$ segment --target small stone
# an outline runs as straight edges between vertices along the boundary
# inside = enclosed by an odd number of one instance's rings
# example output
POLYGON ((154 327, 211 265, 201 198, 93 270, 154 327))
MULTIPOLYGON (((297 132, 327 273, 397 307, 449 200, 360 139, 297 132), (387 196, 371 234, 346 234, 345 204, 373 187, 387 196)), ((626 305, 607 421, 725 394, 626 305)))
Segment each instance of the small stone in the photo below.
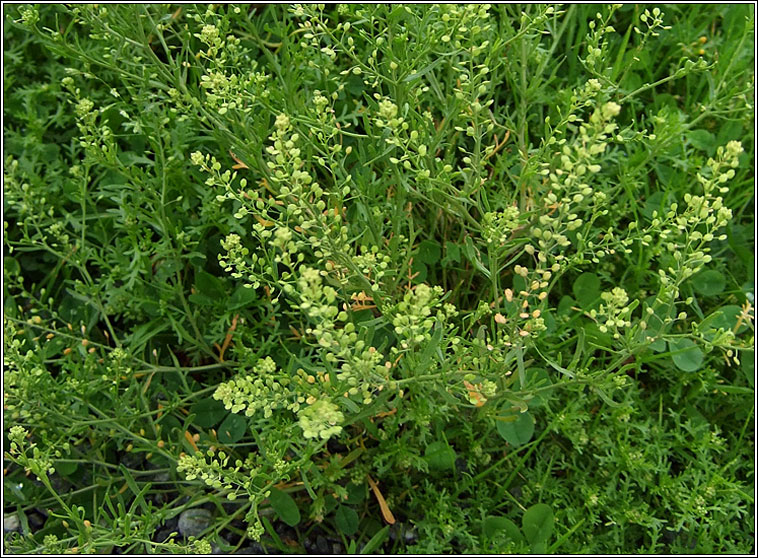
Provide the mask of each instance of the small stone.
POLYGON ((170 481, 170 476, 168 472, 159 472, 161 473, 156 473, 153 477, 153 482, 156 483, 165 483, 170 481))
POLYGON ((389 539, 393 542, 397 540, 399 531, 400 531, 402 527, 401 524, 396 523, 396 524, 391 525, 389 532, 389 539))
POLYGON ((285 543, 288 540, 297 540, 298 536, 297 532, 292 527, 285 524, 279 521, 274 526, 275 531, 285 543))
POLYGON ((69 491, 72 485, 65 479, 56 474, 51 476, 50 479, 53 489, 59 494, 65 493, 69 491))
POLYGON ((165 521, 160 526, 153 534, 152 539, 155 542, 164 542, 168 539, 171 534, 176 532, 177 528, 178 518, 174 517, 165 521))
POLYGON ((348 447, 341 443, 334 438, 330 438, 327 443, 327 449, 332 453, 339 453, 348 452, 348 447))
POLYGON ((194 508, 183 511, 179 517, 178 526, 179 533, 185 537, 193 536, 198 537, 206 529, 211 525, 212 519, 212 515, 210 511, 200 508, 194 508))
POLYGON ((401 539, 408 544, 415 542, 418 537, 413 527, 401 522, 398 522, 391 526, 389 534, 390 541, 394 541, 401 539))
POLYGON ((33 532, 39 530, 43 528, 47 519, 47 515, 42 512, 38 510, 27 513, 27 519, 29 526, 33 532))
POLYGON ((252 543, 246 546, 241 548, 235 552, 235 555, 252 555, 275 554, 279 554, 278 550, 270 548, 265 548, 260 544, 256 542, 252 542, 252 543))
POLYGON ((403 535, 405 542, 409 544, 416 542, 418 539, 418 535, 413 527, 408 527, 410 528, 405 529, 403 535))
POLYGON ((123 465, 129 469, 142 470, 146 461, 143 453, 123 452, 120 457, 120 461, 123 465))
POLYGON ((211 543, 211 548, 212 552, 211 553, 215 555, 220 554, 227 554, 227 551, 222 549, 221 545, 228 548, 230 545, 228 541, 223 537, 219 537, 218 541, 211 543))
POLYGON ((316 539, 316 543, 315 547, 318 553, 325 554, 329 554, 330 550, 329 545, 325 537, 318 535, 316 539))
POLYGON ((20 522, 18 516, 15 514, 8 515, 4 515, 4 533, 8 533, 20 530, 20 522))

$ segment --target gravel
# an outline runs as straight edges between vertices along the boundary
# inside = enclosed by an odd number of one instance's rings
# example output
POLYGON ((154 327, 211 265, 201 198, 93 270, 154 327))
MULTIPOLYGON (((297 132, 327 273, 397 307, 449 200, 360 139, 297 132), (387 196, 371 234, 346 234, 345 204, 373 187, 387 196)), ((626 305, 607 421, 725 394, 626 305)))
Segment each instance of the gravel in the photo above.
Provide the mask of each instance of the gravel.
POLYGON ((15 514, 11 514, 9 515, 4 515, 4 533, 9 533, 21 530, 20 529, 20 522, 18 516, 15 514))
POLYGON ((193 536, 197 537, 206 529, 211 525, 212 519, 212 513, 208 510, 200 508, 187 509, 179 515, 178 526, 179 533, 185 537, 193 536))

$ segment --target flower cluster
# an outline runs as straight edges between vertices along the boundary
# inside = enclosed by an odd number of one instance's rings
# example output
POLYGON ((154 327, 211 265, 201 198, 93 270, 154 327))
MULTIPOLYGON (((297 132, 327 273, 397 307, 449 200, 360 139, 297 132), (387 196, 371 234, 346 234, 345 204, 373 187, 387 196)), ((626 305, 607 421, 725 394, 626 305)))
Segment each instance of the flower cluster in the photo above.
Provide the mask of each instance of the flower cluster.
POLYGON ((457 311, 452 304, 442 304, 441 299, 444 293, 443 287, 437 286, 431 287, 425 284, 421 284, 405 293, 402 301, 397 304, 393 312, 392 324, 396 333, 402 338, 401 346, 405 349, 417 346, 431 339, 430 331, 437 319, 443 322, 448 318, 456 315, 457 311))
POLYGON ((612 331, 615 339, 620 338, 619 328, 632 326, 630 319, 631 315, 632 307, 628 306, 629 298, 625 290, 619 287, 615 287, 611 291, 603 292, 600 296, 603 302, 600 306, 598 310, 592 309, 589 315, 600 322, 599 328, 601 332, 605 332, 612 331))
POLYGON ((384 360, 383 354, 374 347, 368 346, 359 336, 353 323, 349 321, 339 328, 337 322, 346 322, 349 316, 346 310, 339 311, 336 305, 337 294, 333 287, 322 285, 322 273, 310 268, 300 268, 297 293, 291 288, 287 292, 300 298, 300 307, 314 326, 306 328, 305 333, 314 337, 321 348, 325 350, 322 357, 331 366, 339 365, 336 378, 345 388, 343 395, 347 397, 360 394, 364 404, 370 403, 373 398, 372 393, 376 390, 381 389, 387 378, 388 371, 382 364, 384 360))
POLYGON ((314 254, 324 265, 328 262, 344 271, 348 271, 341 262, 345 262, 349 246, 346 226, 342 225, 343 213, 340 209, 342 199, 350 194, 349 175, 345 183, 333 196, 329 196, 308 170, 300 150, 301 135, 293 130, 291 118, 281 113, 276 119, 274 132, 269 139, 273 143, 265 149, 270 158, 267 164, 270 174, 269 187, 276 195, 266 203, 255 194, 251 196, 255 203, 256 217, 258 221, 253 228, 262 239, 268 238, 272 233, 266 229, 273 222, 284 219, 294 221, 292 228, 312 249, 314 254), (276 208, 277 213, 268 213, 276 208))
POLYGON ((337 374, 337 379, 349 386, 346 392, 347 396, 361 394, 363 404, 370 404, 373 399, 373 389, 381 390, 389 380, 389 370, 384 361, 384 354, 372 346, 366 347, 365 341, 359 340, 337 374))
MULTIPOLYGON (((114 166, 118 164, 117 159, 118 148, 113 132, 102 117, 103 108, 97 109, 94 101, 82 95, 80 88, 75 86, 74 79, 70 76, 63 78, 61 84, 71 97, 70 101, 73 106, 80 135, 79 144, 91 160, 114 166)), ((84 77, 91 78, 91 74, 83 74, 84 77)))
MULTIPOLYGON (((334 305, 338 294, 333 287, 323 285, 321 272, 315 269, 303 266, 299 270, 299 277, 297 281, 298 289, 297 293, 301 299, 300 308, 309 318, 318 323, 318 327, 323 327, 320 331, 325 333, 334 326, 332 320, 338 317, 338 308, 334 305)), ((319 343, 326 346, 331 345, 331 338, 325 340, 319 339, 319 343)), ((343 314, 338 319, 344 320, 347 316, 343 314)))
POLYGON ((259 259, 258 255, 254 253, 251 256, 252 263, 248 261, 247 256, 251 253, 247 247, 243 246, 241 237, 235 233, 229 233, 221 242, 221 247, 227 252, 223 255, 219 253, 219 265, 233 277, 238 278, 245 276, 250 283, 246 283, 246 286, 257 289, 260 285, 254 266, 258 263, 259 259))
POLYGON ((702 171, 696 176, 703 189, 703 195, 683 194, 684 208, 680 211, 680 203, 673 202, 664 214, 654 210, 649 228, 636 231, 623 241, 626 246, 636 242, 649 247, 665 264, 658 268, 661 290, 657 296, 659 305, 671 305, 679 296, 679 288, 682 283, 703 269, 704 265, 712 261, 709 244, 714 240, 726 240, 726 234, 716 234, 727 225, 732 217, 732 211, 724 205, 723 199, 720 195, 728 192, 727 182, 735 175, 734 168, 739 165, 738 157, 744 150, 739 142, 733 141, 717 149, 716 158, 710 158, 702 171))
POLYGON ((651 11, 646 8, 640 16, 640 21, 644 23, 647 28, 645 32, 641 31, 638 27, 634 27, 635 33, 655 37, 660 36, 656 29, 668 30, 672 27, 663 25, 663 18, 664 14, 657 6, 651 11))
POLYGON ((212 397, 224 403, 226 409, 234 413, 242 412, 247 416, 251 416, 263 409, 264 417, 270 417, 276 409, 287 409, 297 412, 305 399, 303 395, 298 396, 291 388, 288 381, 282 378, 277 381, 277 366, 269 356, 258 362, 253 369, 253 373, 245 375, 240 374, 218 386, 212 397))
POLYGON ((388 127, 393 130, 399 128, 406 130, 408 129, 408 125, 406 122, 404 127, 404 117, 398 117, 398 106, 388 98, 379 98, 377 114, 374 120, 374 122, 378 128, 388 127))
MULTIPOLYGON (((193 455, 181 454, 177 461, 177 471, 183 474, 187 480, 193 480, 199 478, 207 485, 217 490, 231 490, 240 487, 241 476, 237 474, 243 465, 239 459, 233 468, 228 465, 230 457, 222 451, 217 454, 209 450, 207 459, 201 452, 197 452, 193 455)), ((242 483, 243 487, 248 487, 252 486, 253 475, 248 475, 248 480, 242 483)))
POLYGON ((11 459, 20 465, 29 473, 34 474, 38 480, 46 480, 48 476, 56 472, 53 465, 53 461, 48 451, 41 450, 36 443, 27 442, 28 432, 22 426, 15 425, 9 430, 8 437, 10 442, 9 455, 11 459), (27 453, 30 449, 32 453, 31 457, 27 453))
MULTIPOLYGON (((328 97, 318 90, 314 91, 313 98, 309 112, 318 122, 318 126, 313 127, 309 133, 319 144, 329 150, 323 155, 317 155, 313 158, 325 169, 329 169, 331 161, 326 160, 343 152, 342 138, 341 133, 351 127, 351 122, 338 123, 333 105, 339 97, 339 92, 344 89, 344 84, 340 83, 336 90, 328 97)), ((345 157, 352 152, 352 146, 348 146, 344 151, 345 157)))
POLYGON ((371 245, 370 249, 366 246, 361 246, 359 254, 355 255, 352 259, 355 264, 363 275, 371 279, 376 285, 390 270, 389 266, 392 262, 392 258, 387 254, 380 251, 379 247, 371 245))
POLYGON ((514 206, 510 206, 501 211, 485 213, 482 222, 483 235, 488 244, 493 244, 497 246, 505 244, 515 230, 524 224, 520 218, 521 216, 519 209, 514 206))
POLYGON ((597 13, 595 19, 588 21, 588 26, 590 30, 586 47, 586 56, 581 60, 585 67, 590 73, 599 77, 604 75, 607 71, 603 64, 606 59, 609 43, 608 36, 615 32, 614 27, 609 24, 613 17, 615 12, 621 5, 611 5, 609 10, 605 14, 597 13))
POLYGON ((299 414, 299 424, 306 438, 314 438, 327 439, 342 432, 342 427, 340 426, 344 419, 344 415, 335 404, 325 400, 317 400, 310 405, 304 408, 299 414))
MULTIPOLYGON (((529 230, 530 236, 537 243, 524 245, 526 252, 536 260, 535 269, 530 272, 527 268, 515 269, 516 273, 529 282, 546 283, 553 274, 567 268, 571 263, 583 263, 586 253, 591 254, 591 260, 598 263, 604 255, 614 253, 615 247, 619 242, 610 231, 598 240, 584 238, 582 231, 588 221, 593 221, 608 213, 608 197, 604 192, 593 187, 594 178, 602 169, 601 161, 611 140, 619 137, 614 120, 622 108, 616 102, 607 102, 596 108, 585 122, 571 112, 562 123, 575 132, 571 139, 564 138, 559 140, 552 134, 545 143, 545 148, 555 145, 561 149, 554 153, 553 163, 543 162, 541 173, 546 179, 545 186, 549 189, 541 200, 542 211, 529 230), (573 253, 567 250, 573 243, 577 243, 573 253)), ((589 80, 582 90, 572 96, 573 106, 585 106, 602 91, 598 80, 589 80)))
MULTIPOLYGON (((229 111, 238 111, 243 114, 249 114, 254 108, 259 100, 266 100, 269 95, 268 83, 271 75, 257 71, 258 61, 250 55, 249 50, 241 46, 241 39, 227 33, 230 23, 231 14, 220 15, 208 9, 205 14, 194 14, 195 23, 201 24, 200 32, 194 34, 206 48, 195 53, 197 59, 206 61, 208 65, 200 79, 200 85, 205 92, 205 105, 222 116, 229 111), (240 72, 240 68, 246 68, 245 72, 240 72)), ((169 92, 171 98, 184 103, 184 97, 175 89, 169 92)), ((241 11, 241 7, 234 7, 229 10, 236 15, 241 11)), ((188 103, 197 102, 193 97, 187 97, 188 103)))
POLYGON ((395 148, 389 158, 390 163, 412 173, 417 184, 423 185, 431 178, 441 178, 437 175, 450 172, 453 168, 447 165, 442 168, 442 173, 437 168, 442 160, 437 156, 432 160, 428 145, 431 141, 434 122, 431 112, 427 111, 423 113, 422 125, 418 126, 414 129, 409 131, 409 125, 404 116, 398 115, 398 106, 388 98, 382 96, 377 93, 373 95, 378 102, 374 119, 375 126, 384 131, 384 141, 395 148))
POLYGON ((484 52, 490 44, 485 38, 493 25, 490 13, 491 4, 484 4, 443 4, 439 6, 440 10, 438 27, 443 34, 440 38, 442 45, 447 44, 456 49, 460 49, 466 45, 471 44, 476 45, 472 53, 475 57, 484 52))

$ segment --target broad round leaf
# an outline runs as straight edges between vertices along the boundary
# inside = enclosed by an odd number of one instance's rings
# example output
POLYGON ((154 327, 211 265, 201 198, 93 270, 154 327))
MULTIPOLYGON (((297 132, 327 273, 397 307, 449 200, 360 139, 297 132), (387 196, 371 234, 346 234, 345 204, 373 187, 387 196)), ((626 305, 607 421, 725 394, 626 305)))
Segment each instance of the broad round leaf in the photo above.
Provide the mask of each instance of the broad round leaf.
POLYGON ((272 488, 269 497, 269 501, 277 516, 286 524, 293 527, 299 523, 301 518, 299 509, 293 498, 288 494, 276 488, 272 488))
POLYGON ((535 427, 534 419, 528 412, 518 413, 513 421, 508 421, 498 420, 496 426, 497 430, 501 437, 514 446, 520 446, 525 444, 531 440, 534 433, 535 427))
POLYGON ((495 537, 499 533, 504 532, 509 540, 517 542, 523 541, 523 536, 520 529, 514 522, 507 518, 500 516, 489 516, 484 519, 482 526, 482 531, 485 536, 489 538, 495 537))
POLYGON ((454 469, 455 465, 456 453, 445 441, 437 441, 426 447, 425 458, 431 470, 439 471, 450 470, 454 469))
POLYGON ((574 312, 573 307, 578 305, 577 301, 570 296, 564 294, 561 298, 558 304, 557 312, 558 316, 566 316, 571 314, 574 312))
POLYGON ((420 243, 417 255, 417 259, 426 264, 436 265, 440 261, 441 253, 441 247, 439 243, 431 240, 425 240, 420 243))
POLYGON ((693 372, 699 369, 702 364, 704 357, 703 353, 691 339, 676 339, 669 341, 669 350, 672 352, 671 357, 675 365, 681 370, 687 372, 693 372))
POLYGON ((445 257, 442 259, 441 264, 443 267, 448 266, 452 263, 461 263, 461 251, 460 246, 452 242, 446 241, 445 244, 445 257))
POLYGON ((585 309, 589 308, 599 299, 600 293, 600 279, 595 273, 585 272, 580 275, 573 284, 572 290, 576 299, 581 307, 585 309))
POLYGON ((552 509, 547 504, 539 503, 532 506, 525 511, 522 520, 522 526, 525 538, 531 544, 546 542, 552 534, 554 525, 554 517, 552 509))
POLYGON ((663 330, 665 328, 664 321, 666 317, 673 317, 674 311, 672 307, 656 305, 656 296, 651 296, 646 298, 643 307, 643 314, 647 323, 647 329, 648 335, 652 335, 663 330), (653 314, 648 314, 648 308, 654 309, 653 314))
POLYGON ((198 401, 192 406, 190 412, 196 414, 194 424, 203 428, 208 428, 213 427, 221 421, 227 413, 223 403, 210 397, 198 401))
POLYGON ((223 281, 207 272, 202 270, 198 270, 195 275, 195 282, 198 292, 213 299, 220 299, 226 296, 226 293, 223 281))
POLYGON ((324 499, 325 504, 324 509, 324 513, 328 514, 335 510, 339 504, 333 494, 327 494, 324 499))
POLYGON ((247 307, 249 306, 258 299, 258 295, 255 289, 247 287, 243 284, 238 286, 229 299, 228 310, 235 310, 247 307))
POLYGON ((335 516, 335 522, 337 527, 344 535, 349 536, 353 535, 358 531, 359 521, 359 516, 351 507, 340 505, 337 509, 335 516))
POLYGON ((351 504, 360 504, 366 497, 366 493, 367 489, 365 484, 356 484, 351 482, 346 485, 348 496, 346 503, 351 504))
POLYGON ((717 295, 723 292, 726 285, 726 281, 722 273, 716 270, 706 270, 692 278, 692 283, 695 291, 705 296, 712 296, 717 295))
POLYGON ((227 444, 235 443, 238 441, 246 434, 248 425, 247 419, 243 416, 238 414, 230 413, 218 428, 218 439, 220 443, 227 444))
POLYGON ((754 351, 744 351, 740 354, 741 368, 746 379, 751 388, 754 387, 755 375, 755 370, 754 351))
POLYGON ((56 472, 61 475, 68 476, 74 473, 78 468, 78 463, 74 462, 70 462, 58 460, 53 463, 56 472))
POLYGON ((513 292, 519 292, 526 289, 527 283, 525 278, 520 275, 514 274, 512 281, 513 292))
POLYGON ((715 148, 716 139, 713 133, 703 129, 697 129, 686 132, 685 136, 694 147, 711 155, 715 148))
POLYGON ((717 329, 720 328, 733 330, 737 326, 738 322, 740 324, 735 333, 742 333, 747 327, 745 320, 740 318, 742 313, 742 308, 737 305, 727 305, 718 310, 716 315, 711 323, 712 327, 717 329))
MULTIPOLYGON (((653 214, 656 210, 659 215, 668 209, 674 200, 673 195, 668 192, 664 193, 665 192, 658 191, 649 196, 646 200, 641 209, 641 213, 648 219, 652 219, 653 214)), ((662 175, 661 177, 663 183, 667 182, 662 175)), ((667 167, 662 167, 658 170, 661 171, 667 167)))
POLYGON ((416 274, 415 279, 420 282, 423 282, 426 278, 428 273, 428 269, 427 265, 420 260, 414 260, 411 266, 411 270, 412 274, 416 274))
MULTIPOLYGON (((527 382, 527 389, 543 388, 552 384, 549 374, 544 368, 533 367, 526 370, 527 382)), ((552 390, 548 390, 535 394, 529 405, 532 408, 540 407, 549 399, 552 390)))

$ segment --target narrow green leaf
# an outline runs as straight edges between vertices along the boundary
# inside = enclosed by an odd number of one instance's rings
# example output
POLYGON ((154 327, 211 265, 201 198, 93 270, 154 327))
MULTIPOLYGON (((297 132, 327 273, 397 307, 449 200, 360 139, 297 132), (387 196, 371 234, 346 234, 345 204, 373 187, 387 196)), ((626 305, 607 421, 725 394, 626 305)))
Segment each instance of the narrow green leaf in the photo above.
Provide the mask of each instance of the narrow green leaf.
POLYGON ((740 354, 741 366, 742 371, 750 387, 753 388, 755 379, 755 372, 754 351, 744 351, 740 354))
POLYGON ((273 526, 269 520, 264 516, 260 516, 261 522, 267 534, 270 536, 273 543, 279 551, 286 553, 291 551, 291 548, 286 545, 281 539, 273 526))
POLYGON ((472 238, 468 235, 465 240, 464 248, 464 252, 467 257, 476 268, 486 276, 484 277, 490 278, 490 271, 485 267, 480 259, 478 249, 474 246, 472 238))
POLYGON ((143 512, 144 513, 149 513, 149 508, 144 498, 144 496, 149 490, 152 484, 146 483, 141 490, 130 472, 123 464, 119 464, 119 470, 130 489, 135 494, 135 499, 130 507, 134 511, 138 505, 143 512))
POLYGON ((389 533, 390 526, 387 525, 375 534, 366 544, 362 550, 361 548, 360 554, 371 554, 383 544, 389 533))
POLYGON ((435 60, 431 63, 426 66, 419 71, 408 75, 402 81, 406 83, 414 80, 419 78, 430 71, 444 60, 444 57, 440 56, 435 60))

